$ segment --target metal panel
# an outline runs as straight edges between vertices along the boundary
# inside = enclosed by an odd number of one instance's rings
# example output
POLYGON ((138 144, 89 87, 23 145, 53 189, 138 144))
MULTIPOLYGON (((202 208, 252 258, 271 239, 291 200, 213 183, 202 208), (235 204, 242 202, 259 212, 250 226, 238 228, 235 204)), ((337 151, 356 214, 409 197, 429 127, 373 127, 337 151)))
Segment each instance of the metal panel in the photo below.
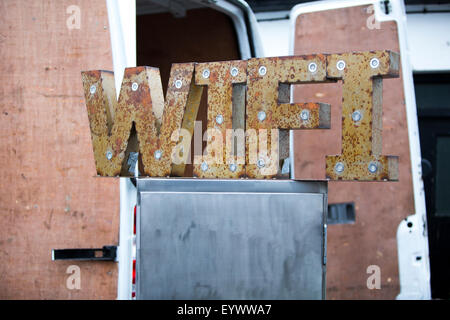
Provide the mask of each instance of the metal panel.
POLYGON ((326 182, 316 182, 249 180, 138 179, 137 295, 139 299, 324 299, 325 285, 324 231, 323 226, 327 209, 326 182))

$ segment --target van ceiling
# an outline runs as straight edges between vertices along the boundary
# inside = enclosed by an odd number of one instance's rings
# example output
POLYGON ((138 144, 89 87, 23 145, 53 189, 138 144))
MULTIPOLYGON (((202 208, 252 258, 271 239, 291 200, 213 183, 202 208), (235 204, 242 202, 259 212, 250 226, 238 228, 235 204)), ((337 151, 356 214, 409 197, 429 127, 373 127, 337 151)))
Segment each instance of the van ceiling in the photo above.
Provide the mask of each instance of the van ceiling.
POLYGON ((175 17, 184 17, 187 10, 205 7, 197 2, 186 0, 180 1, 182 0, 136 0, 136 9, 137 15, 141 15, 161 13, 171 12, 175 17))
MULTIPOLYGON (((296 5, 301 3, 316 2, 313 0, 247 0, 248 5, 252 8, 253 12, 257 13, 257 12, 280 11, 288 11, 292 9, 296 5)), ((449 4, 450 0, 404 0, 405 6, 414 5, 426 5, 445 4, 449 4)))
MULTIPOLYGON (((213 4, 216 0, 165 0, 136 0, 136 7, 137 15, 153 14, 160 13, 171 12, 174 17, 184 17, 187 10, 205 7, 209 4, 213 4)), ((296 5, 301 3, 316 2, 313 0, 246 0, 254 13, 262 12, 277 11, 289 11, 296 5)), ((418 6, 441 5, 446 5, 450 4, 450 0, 404 0, 406 7, 407 5, 406 11, 416 11, 418 6)), ((229 0, 230 3, 245 2, 240 0, 229 0)))

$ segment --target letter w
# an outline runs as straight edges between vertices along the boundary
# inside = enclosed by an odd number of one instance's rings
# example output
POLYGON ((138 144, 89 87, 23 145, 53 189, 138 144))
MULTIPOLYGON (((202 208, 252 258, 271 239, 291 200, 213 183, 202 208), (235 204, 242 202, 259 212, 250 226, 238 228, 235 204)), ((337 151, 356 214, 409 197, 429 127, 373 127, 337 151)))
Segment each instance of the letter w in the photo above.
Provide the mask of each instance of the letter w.
POLYGON ((177 142, 170 139, 173 132, 180 129, 182 124, 186 106, 191 103, 189 98, 193 81, 194 63, 185 63, 181 64, 173 64, 165 101, 164 98, 159 69, 150 67, 126 68, 118 101, 117 102, 113 73, 99 70, 82 72, 82 76, 86 105, 88 114, 97 173, 102 176, 119 176, 130 151, 139 152, 140 171, 149 176, 170 176, 172 166, 171 151, 177 142), (130 134, 134 125, 137 138, 136 144, 131 143, 130 134))

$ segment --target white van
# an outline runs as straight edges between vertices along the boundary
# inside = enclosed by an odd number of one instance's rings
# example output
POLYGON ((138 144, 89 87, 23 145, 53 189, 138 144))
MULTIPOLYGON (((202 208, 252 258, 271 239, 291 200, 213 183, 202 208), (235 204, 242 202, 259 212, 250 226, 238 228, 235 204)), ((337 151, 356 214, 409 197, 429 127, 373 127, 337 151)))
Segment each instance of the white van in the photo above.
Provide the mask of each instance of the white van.
MULTIPOLYGON (((400 1, 357 0, 305 1, 178 0, 167 1, 151 0, 122 1, 107 0, 116 83, 116 88, 120 88, 123 68, 139 65, 160 67, 163 85, 167 84, 171 62, 199 62, 314 53, 339 53, 334 51, 355 51, 397 48, 401 56, 400 90, 393 92, 403 97, 401 105, 384 104, 384 135, 391 134, 383 147, 401 154, 400 182, 396 183, 353 183, 358 187, 349 187, 346 183, 330 182, 328 219, 333 225, 328 226, 327 273, 327 299, 413 299, 450 298, 449 252, 450 248, 450 207, 448 185, 450 174, 447 158, 450 148, 450 107, 448 100, 450 85, 450 4, 446 1, 400 1), (380 272, 381 284, 373 286, 369 285, 374 272, 380 272), (398 137, 406 142, 394 141, 398 137)), ((120 178, 120 241, 118 249, 119 274, 118 279, 118 299, 130 299, 136 296, 133 277, 136 255, 136 236, 133 231, 137 195, 135 178, 120 178)), ((299 180, 309 179, 301 164, 314 157, 314 146, 303 144, 302 139, 309 138, 305 133, 291 133, 291 178, 299 180), (301 154, 300 146, 306 146, 309 155, 301 154)), ((336 99, 325 86, 322 92, 315 92, 317 99, 336 99)), ((291 97, 293 101, 302 97, 302 89, 293 86, 291 97)), ((200 119, 205 116, 205 110, 200 107, 200 119)), ((332 106, 332 112, 338 112, 339 105, 332 106)), ((340 123, 332 122, 332 128, 340 123)), ((386 82, 385 87, 395 82, 386 82)))

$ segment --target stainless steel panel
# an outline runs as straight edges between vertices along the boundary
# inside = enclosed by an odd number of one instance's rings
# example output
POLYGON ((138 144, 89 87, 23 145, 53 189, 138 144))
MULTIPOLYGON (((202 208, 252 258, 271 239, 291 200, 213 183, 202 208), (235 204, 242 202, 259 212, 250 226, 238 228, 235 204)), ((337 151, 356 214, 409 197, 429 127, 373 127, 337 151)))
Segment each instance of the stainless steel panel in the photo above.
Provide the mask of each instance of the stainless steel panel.
POLYGON ((137 299, 320 299, 324 297, 324 220, 326 216, 326 182, 229 180, 170 179, 139 179, 138 185, 137 294, 137 299))

